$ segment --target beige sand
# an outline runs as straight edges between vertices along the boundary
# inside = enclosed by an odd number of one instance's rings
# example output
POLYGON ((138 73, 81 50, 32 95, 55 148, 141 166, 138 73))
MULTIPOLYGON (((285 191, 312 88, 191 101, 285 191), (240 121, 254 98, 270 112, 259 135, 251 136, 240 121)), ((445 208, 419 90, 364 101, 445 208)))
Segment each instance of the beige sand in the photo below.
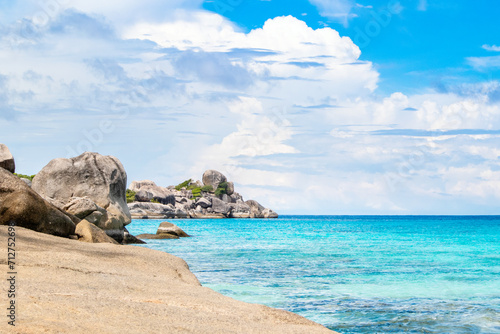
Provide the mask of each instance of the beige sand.
MULTIPOLYGON (((335 333, 322 326, 292 313, 255 304, 244 303, 222 295, 200 285, 183 260, 169 254, 135 246, 123 246, 108 244, 91 244, 47 235, 16 227, 16 258, 17 268, 16 287, 18 294, 16 300, 17 316, 15 329, 7 325, 6 311, 1 312, 0 332, 12 333, 191 333, 335 333)), ((7 282, 4 278, 7 274, 7 226, 0 226, 2 288, 1 309, 5 310, 7 306, 7 282)))

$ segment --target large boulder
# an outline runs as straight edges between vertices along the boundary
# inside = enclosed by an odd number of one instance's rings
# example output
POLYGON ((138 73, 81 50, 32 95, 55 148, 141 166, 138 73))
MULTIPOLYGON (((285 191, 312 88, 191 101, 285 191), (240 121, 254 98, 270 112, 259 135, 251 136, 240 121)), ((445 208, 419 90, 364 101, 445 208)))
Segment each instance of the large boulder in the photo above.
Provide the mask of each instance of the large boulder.
POLYGON ((7 146, 3 144, 0 144, 0 168, 3 168, 12 173, 16 172, 15 171, 15 162, 13 157, 7 146))
POLYGON ((86 152, 79 156, 69 159, 54 159, 39 172, 33 180, 32 188, 45 199, 63 209, 73 201, 75 197, 87 198, 98 206, 105 209, 105 214, 99 215, 99 220, 94 223, 111 236, 120 242, 123 237, 123 228, 132 221, 125 197, 127 179, 127 175, 121 163, 117 158, 110 156, 103 156, 97 153, 86 152))
POLYGON ((204 172, 202 179, 204 185, 211 185, 215 191, 218 188, 219 184, 223 182, 227 182, 227 180, 225 176, 221 173, 215 170, 208 170, 204 172))
POLYGON ((36 231, 57 236, 68 237, 74 234, 75 230, 75 223, 79 222, 78 218, 68 215, 58 208, 44 200, 42 197, 35 192, 24 182, 10 172, 3 168, 0 168, 0 225, 14 224, 17 226, 24 227, 36 231))

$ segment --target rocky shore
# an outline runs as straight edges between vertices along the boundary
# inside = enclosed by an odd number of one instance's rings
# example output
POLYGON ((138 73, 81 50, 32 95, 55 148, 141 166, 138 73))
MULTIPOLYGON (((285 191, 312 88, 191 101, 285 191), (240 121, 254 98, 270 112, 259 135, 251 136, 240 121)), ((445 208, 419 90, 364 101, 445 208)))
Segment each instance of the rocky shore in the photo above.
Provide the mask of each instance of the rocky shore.
MULTIPOLYGON (((244 303, 222 295, 210 289, 202 287, 183 260, 169 254, 140 247, 109 244, 91 244, 40 233, 18 227, 16 231, 16 239, 18 290, 16 301, 18 312, 16 327, 9 331, 6 319, 0 326, 8 332, 24 334, 53 333, 117 333, 288 333, 318 334, 334 333, 320 325, 295 314, 261 305, 244 303)), ((7 240, 7 226, 0 226, 0 240, 7 240)), ((4 273, 9 272, 4 257, 0 262, 0 270, 4 273)), ((1 248, 3 254, 8 254, 4 241, 1 248)))

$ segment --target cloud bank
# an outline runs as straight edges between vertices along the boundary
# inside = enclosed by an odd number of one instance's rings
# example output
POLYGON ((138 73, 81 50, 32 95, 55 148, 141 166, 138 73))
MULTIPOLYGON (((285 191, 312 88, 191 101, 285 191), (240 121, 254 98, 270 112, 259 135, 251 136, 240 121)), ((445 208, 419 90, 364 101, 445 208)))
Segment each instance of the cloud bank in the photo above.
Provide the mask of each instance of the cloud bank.
MULTIPOLYGON (((191 177, 198 178, 206 168, 219 169, 235 182, 247 198, 254 198, 282 213, 336 214, 493 213, 500 196, 499 152, 497 143, 500 135, 499 83, 494 81, 408 95, 397 92, 381 97, 377 90, 380 75, 372 62, 363 60, 359 47, 332 28, 313 29, 298 18, 285 16, 268 19, 262 27, 245 32, 220 15, 200 10, 198 1, 179 1, 172 3, 151 0, 139 7, 135 1, 99 3, 95 1, 66 1, 43 22, 36 22, 37 4, 11 6, 12 22, 2 27, 0 59, 5 66, 0 71, 0 118, 1 140, 10 146, 18 161, 20 172, 35 173, 52 158, 76 154, 89 150, 117 156, 126 166, 130 180, 153 179, 161 185, 174 184, 191 177)), ((347 1, 320 2, 315 2, 326 15, 348 17, 354 3, 347 1)), ((476 69, 496 66, 495 57, 468 60, 476 69)))

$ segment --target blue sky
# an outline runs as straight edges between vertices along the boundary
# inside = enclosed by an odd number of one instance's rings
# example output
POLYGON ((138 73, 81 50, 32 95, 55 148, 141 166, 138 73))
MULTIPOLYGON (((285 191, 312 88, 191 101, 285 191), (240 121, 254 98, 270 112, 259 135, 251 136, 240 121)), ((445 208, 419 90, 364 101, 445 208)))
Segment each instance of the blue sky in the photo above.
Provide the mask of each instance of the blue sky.
POLYGON ((15 156, 19 172, 33 175, 53 158, 74 156, 88 150, 119 157, 132 180, 151 179, 164 187, 191 178, 199 179, 205 169, 219 169, 235 182, 241 194, 285 214, 497 214, 500 197, 500 35, 496 23, 500 7, 493 1, 472 2, 419 0, 358 2, 347 0, 223 0, 119 1, 71 0, 31 1, 0 1, 0 141, 8 145, 15 156))

